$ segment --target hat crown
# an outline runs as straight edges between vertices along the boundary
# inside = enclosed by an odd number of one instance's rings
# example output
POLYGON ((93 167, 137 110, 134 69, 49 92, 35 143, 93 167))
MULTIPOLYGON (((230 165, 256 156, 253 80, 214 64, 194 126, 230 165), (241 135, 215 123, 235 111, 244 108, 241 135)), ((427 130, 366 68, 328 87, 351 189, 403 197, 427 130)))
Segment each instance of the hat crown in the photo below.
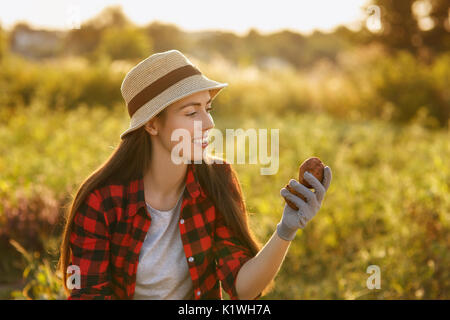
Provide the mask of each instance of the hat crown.
POLYGON ((143 89, 165 75, 174 70, 187 65, 191 65, 195 67, 189 59, 179 51, 175 49, 153 54, 137 64, 127 73, 121 85, 121 90, 122 96, 127 104, 143 89))

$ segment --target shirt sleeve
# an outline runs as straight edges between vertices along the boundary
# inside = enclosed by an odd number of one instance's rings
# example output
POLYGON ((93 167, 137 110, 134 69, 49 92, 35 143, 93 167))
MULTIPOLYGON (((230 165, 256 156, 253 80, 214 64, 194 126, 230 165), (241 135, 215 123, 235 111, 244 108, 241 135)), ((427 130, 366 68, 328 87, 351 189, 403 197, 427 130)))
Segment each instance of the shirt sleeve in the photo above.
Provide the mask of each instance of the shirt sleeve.
POLYGON ((109 232, 104 213, 102 213, 100 196, 97 193, 93 192, 87 196, 86 200, 75 214, 70 239, 72 265, 79 267, 80 281, 80 288, 73 288, 67 300, 110 300, 114 298, 110 285, 109 256, 110 245, 109 238, 109 232))
MULTIPOLYGON (((250 250, 245 246, 242 243, 229 227, 226 226, 225 221, 219 210, 216 210, 216 227, 214 239, 215 243, 215 252, 217 264, 216 265, 216 272, 218 277, 222 284, 223 288, 230 297, 231 300, 239 300, 236 289, 236 283, 237 275, 240 269, 246 262, 252 258, 250 250)), ((261 293, 253 299, 258 299, 261 295, 261 293)))

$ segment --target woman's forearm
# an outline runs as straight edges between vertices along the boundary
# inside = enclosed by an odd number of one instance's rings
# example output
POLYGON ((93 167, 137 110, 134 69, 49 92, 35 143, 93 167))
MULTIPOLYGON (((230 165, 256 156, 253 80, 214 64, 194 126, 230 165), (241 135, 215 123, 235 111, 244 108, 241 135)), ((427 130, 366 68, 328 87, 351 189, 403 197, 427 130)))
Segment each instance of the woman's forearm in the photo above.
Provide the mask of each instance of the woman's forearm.
POLYGON ((265 288, 276 275, 280 268, 291 242, 280 238, 275 230, 272 236, 269 240, 256 256, 246 262, 241 268, 238 273, 236 281, 236 288, 239 299, 249 300, 254 298, 265 289, 265 288))

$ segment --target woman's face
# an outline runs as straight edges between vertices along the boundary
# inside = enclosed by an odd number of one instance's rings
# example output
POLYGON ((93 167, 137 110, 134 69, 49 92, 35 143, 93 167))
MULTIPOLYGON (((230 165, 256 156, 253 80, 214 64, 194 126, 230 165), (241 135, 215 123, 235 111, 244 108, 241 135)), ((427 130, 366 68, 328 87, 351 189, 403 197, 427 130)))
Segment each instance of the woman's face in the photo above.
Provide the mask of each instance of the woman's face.
MULTIPOLYGON (((184 129, 190 141, 182 145, 190 148, 191 152, 189 157, 191 161, 202 159, 205 145, 202 146, 201 137, 207 138, 208 130, 214 127, 214 123, 211 113, 211 100, 209 90, 205 90, 185 97, 165 108, 164 114, 160 117, 155 117, 146 124, 145 128, 151 136, 155 152, 159 152, 166 150, 171 155, 172 150, 176 145, 180 145, 177 149, 179 149, 184 138, 179 135, 174 136, 175 141, 171 141, 172 133, 177 129, 184 129), (197 126, 199 140, 194 141, 194 121, 198 121, 197 126)), ((184 158, 183 148, 177 154, 184 158)))

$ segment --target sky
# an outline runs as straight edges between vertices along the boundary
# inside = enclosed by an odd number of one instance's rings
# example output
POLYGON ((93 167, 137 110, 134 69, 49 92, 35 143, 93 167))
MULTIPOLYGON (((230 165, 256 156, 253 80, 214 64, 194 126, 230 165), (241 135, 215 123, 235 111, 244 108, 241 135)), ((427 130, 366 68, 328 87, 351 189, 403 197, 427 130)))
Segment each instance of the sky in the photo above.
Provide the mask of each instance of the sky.
POLYGON ((139 25, 145 25, 153 21, 157 21, 175 24, 187 31, 212 30, 220 30, 231 31, 243 35, 252 27, 263 33, 268 33, 286 29, 303 33, 310 33, 317 29, 325 32, 332 31, 337 25, 345 25, 351 28, 358 28, 360 22, 365 20, 365 12, 363 8, 369 0, 274 0, 270 1, 264 0, 229 0, 225 1, 195 0, 188 1, 184 0, 88 0, 14 0, 12 1, 0 1, 0 23, 2 27, 10 29, 17 21, 24 21, 36 27, 61 30, 70 28, 96 15, 105 7, 112 5, 121 5, 125 14, 134 22, 139 25))

